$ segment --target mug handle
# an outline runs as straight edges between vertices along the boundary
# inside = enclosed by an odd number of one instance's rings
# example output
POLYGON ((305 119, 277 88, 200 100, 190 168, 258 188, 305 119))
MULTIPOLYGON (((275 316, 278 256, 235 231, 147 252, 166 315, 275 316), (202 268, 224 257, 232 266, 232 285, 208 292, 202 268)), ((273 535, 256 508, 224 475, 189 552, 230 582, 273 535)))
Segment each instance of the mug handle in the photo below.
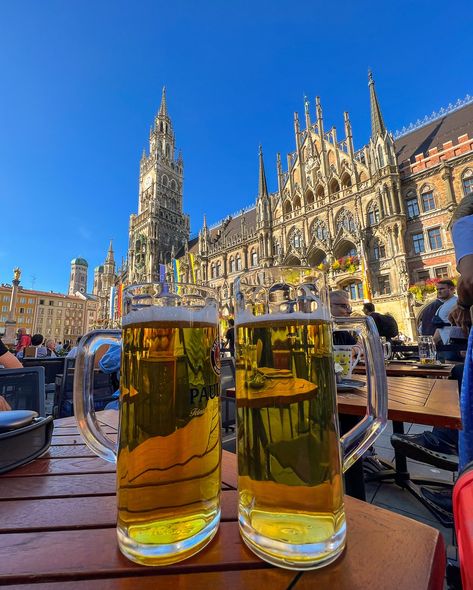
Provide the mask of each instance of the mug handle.
POLYGON ((353 428, 341 437, 340 441, 343 451, 343 470, 346 471, 373 443, 386 426, 387 420, 387 384, 383 350, 377 329, 373 319, 369 317, 344 318, 338 317, 334 318, 334 329, 357 332, 364 347, 367 385, 367 411, 365 417, 353 428))
POLYGON ((95 330, 83 336, 78 346, 75 365, 74 384, 74 412, 79 430, 89 448, 100 457, 110 462, 116 463, 117 444, 111 441, 102 431, 95 415, 93 396, 94 370, 94 364, 95 354, 100 346, 121 342, 121 330, 95 330))
POLYGON ((351 372, 356 367, 361 357, 362 352, 360 348, 361 347, 355 346, 354 348, 356 352, 356 357, 353 361, 352 359, 351 368, 351 372))

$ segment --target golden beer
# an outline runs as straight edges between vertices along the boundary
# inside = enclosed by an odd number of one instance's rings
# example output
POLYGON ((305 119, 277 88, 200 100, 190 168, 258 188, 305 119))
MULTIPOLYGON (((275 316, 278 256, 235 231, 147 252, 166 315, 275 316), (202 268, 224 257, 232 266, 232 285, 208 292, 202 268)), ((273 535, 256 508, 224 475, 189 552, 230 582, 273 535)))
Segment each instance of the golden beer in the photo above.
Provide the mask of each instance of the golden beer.
POLYGON ((158 565, 179 561, 195 553, 208 543, 217 530, 220 514, 220 401, 218 331, 217 324, 170 321, 154 321, 143 323, 124 324, 121 367, 120 428, 117 463, 118 536, 122 550, 130 557, 142 563, 158 565))
POLYGON ((342 469, 337 416, 331 328, 329 322, 322 319, 305 320, 302 314, 293 319, 289 313, 287 318, 257 320, 237 326, 237 386, 239 501, 240 529, 244 540, 254 552, 266 560, 281 566, 296 569, 314 568, 320 563, 327 564, 343 551, 346 529, 343 498, 342 469))

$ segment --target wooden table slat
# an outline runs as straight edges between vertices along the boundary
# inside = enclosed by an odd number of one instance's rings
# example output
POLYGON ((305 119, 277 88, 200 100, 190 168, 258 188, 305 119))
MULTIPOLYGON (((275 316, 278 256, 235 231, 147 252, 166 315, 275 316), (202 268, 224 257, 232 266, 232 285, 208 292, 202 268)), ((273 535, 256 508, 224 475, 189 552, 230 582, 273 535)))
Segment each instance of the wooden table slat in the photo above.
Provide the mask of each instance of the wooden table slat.
MULTIPOLYGON (((29 531, 47 531, 58 530, 114 527, 117 519, 116 498, 114 493, 108 496, 91 496, 29 500, 17 500, 5 501, 0 504, 2 511, 2 533, 7 533, 29 531)), ((237 490, 223 490, 221 496, 222 521, 237 520, 237 490)))
POLYGON ((176 574, 157 574, 155 569, 150 569, 140 577, 109 578, 105 579, 65 581, 34 584, 8 585, 1 587, 7 590, 157 590, 212 590, 216 589, 235 590, 247 590, 251 588, 263 588, 267 586, 272 590, 286 590, 297 576, 299 572, 277 569, 260 569, 238 570, 198 573, 176 574))
POLYGON ((111 472, 115 472, 115 465, 107 462, 95 456, 96 457, 76 458, 66 461, 59 458, 57 459, 40 458, 24 466, 7 473, 1 476, 5 478, 24 476, 28 477, 47 474, 59 476, 63 474, 84 473, 111 472))

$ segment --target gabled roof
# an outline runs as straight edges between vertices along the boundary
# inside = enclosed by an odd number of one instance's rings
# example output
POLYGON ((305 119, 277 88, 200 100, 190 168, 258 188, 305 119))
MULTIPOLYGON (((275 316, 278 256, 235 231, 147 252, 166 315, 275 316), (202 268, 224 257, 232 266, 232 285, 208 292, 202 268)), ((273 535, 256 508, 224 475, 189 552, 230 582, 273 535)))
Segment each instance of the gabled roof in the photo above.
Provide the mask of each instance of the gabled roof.
POLYGON ((473 136, 473 102, 459 109, 445 115, 418 129, 404 135, 395 140, 396 153, 399 164, 406 160, 413 162, 417 154, 422 154, 426 155, 429 149, 436 147, 441 148, 444 143, 451 140, 454 144, 458 143, 458 137, 467 134, 471 139, 473 136))

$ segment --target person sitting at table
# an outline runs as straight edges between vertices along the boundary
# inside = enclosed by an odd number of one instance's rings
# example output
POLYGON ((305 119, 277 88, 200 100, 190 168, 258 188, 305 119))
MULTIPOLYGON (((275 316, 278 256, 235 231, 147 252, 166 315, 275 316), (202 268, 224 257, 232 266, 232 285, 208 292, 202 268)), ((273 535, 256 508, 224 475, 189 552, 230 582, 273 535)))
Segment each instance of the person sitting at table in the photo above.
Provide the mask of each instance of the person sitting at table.
MULTIPOLYGON (((350 317, 352 310, 348 293, 343 290, 334 290, 329 293, 330 307, 331 314, 334 318, 339 317, 350 317)), ((333 343, 336 345, 354 345, 357 343, 357 339, 353 334, 346 330, 335 330, 333 333, 333 343)))
POLYGON ((55 340, 50 338, 45 341, 45 346, 47 350, 47 356, 53 358, 57 357, 55 350, 56 348, 56 344, 55 340))
POLYGON ((32 339, 30 335, 26 333, 26 329, 24 328, 19 328, 17 332, 17 342, 15 350, 17 354, 23 351, 25 347, 30 346, 31 344, 32 339))
POLYGON ((48 352, 47 348, 43 344, 44 339, 43 335, 38 333, 33 335, 31 339, 31 346, 29 346, 24 349, 17 354, 17 358, 43 358, 48 356, 48 352))
POLYGON ((16 356, 10 352, 0 338, 0 367, 10 369, 18 368, 22 368, 23 366, 16 356))
POLYGON ((363 306, 363 311, 366 316, 370 316, 374 321, 378 330, 379 335, 389 341, 399 336, 399 332, 397 323, 394 317, 388 314, 382 314, 375 311, 375 305, 370 302, 365 302, 363 306))
MULTIPOLYGON (((21 368, 23 367, 20 361, 10 352, 0 338, 0 368, 12 369, 21 368)), ((10 406, 3 396, 0 396, 0 411, 7 411, 12 410, 10 406)))
POLYGON ((66 356, 66 358, 71 359, 75 359, 77 355, 78 346, 82 336, 80 336, 77 338, 76 345, 72 348, 70 349, 66 356))
MULTIPOLYGON (((458 296, 455 306, 450 310, 449 321, 462 328, 465 334, 469 331, 468 347, 464 364, 459 364, 454 367, 451 378, 457 380, 459 384, 462 429, 460 433, 446 429, 434 428, 432 432, 425 432, 418 435, 392 435, 391 442, 394 448, 411 458, 420 458, 437 466, 442 466, 442 461, 446 461, 446 468, 455 468, 458 452, 460 450, 459 465, 460 471, 473 457, 473 337, 472 322, 473 290, 473 194, 469 194, 461 201, 452 219, 452 236, 460 279, 457 285, 458 296)), ((448 512, 452 512, 453 507, 450 490, 436 492, 423 488, 422 491, 427 498, 448 512)))

